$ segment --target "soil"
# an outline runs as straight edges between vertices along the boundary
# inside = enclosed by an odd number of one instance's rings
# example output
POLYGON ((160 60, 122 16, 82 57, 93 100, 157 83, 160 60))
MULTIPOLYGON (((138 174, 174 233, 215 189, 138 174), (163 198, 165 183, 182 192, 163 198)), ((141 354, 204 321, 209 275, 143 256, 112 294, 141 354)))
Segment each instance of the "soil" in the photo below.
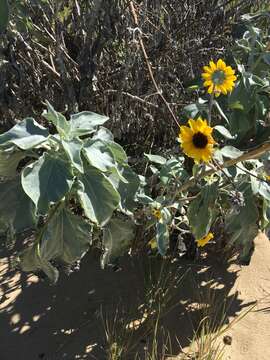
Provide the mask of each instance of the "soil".
MULTIPOLYGON (((29 275, 13 269, 12 258, 4 250, 0 254, 0 296, 0 360, 39 360, 107 359, 104 325, 107 318, 110 324, 115 324, 117 319, 128 319, 145 299, 146 282, 146 259, 124 257, 118 272, 110 268, 101 271, 97 254, 89 254, 84 257, 80 271, 73 273, 69 276, 61 275, 57 285, 52 285, 34 275, 29 275)), ((227 320, 232 321, 252 306, 255 306, 243 319, 235 324, 227 333, 224 360, 270 360, 270 323, 269 319, 270 311, 270 241, 261 233, 255 240, 255 250, 249 266, 240 266, 234 261, 222 263, 222 256, 204 258, 196 262, 182 260, 171 265, 170 268, 185 275, 176 293, 179 305, 162 320, 162 326, 166 333, 170 333, 170 346, 168 352, 178 358, 182 348, 187 349, 198 323, 200 311, 198 304, 211 304, 210 297, 217 302, 226 303, 227 320)), ((150 338, 140 333, 137 350, 142 351, 150 338)), ((161 265, 160 260, 151 261, 151 267, 158 270, 161 265)), ((126 359, 135 359, 135 355, 131 353, 126 359)), ((216 313, 217 323, 221 320, 216 313)))

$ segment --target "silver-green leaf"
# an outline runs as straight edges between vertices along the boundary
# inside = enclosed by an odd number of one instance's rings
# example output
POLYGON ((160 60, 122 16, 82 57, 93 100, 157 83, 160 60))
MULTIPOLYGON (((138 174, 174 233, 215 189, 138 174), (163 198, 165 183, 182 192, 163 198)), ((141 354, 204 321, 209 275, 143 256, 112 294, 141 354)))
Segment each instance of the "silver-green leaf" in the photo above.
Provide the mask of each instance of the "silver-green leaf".
POLYGON ((73 115, 71 115, 70 122, 71 129, 70 130, 70 136, 72 137, 86 135, 90 134, 94 131, 97 126, 102 125, 109 119, 107 116, 105 116, 92 112, 86 111, 84 111, 73 115))
POLYGON ((47 140, 49 135, 49 131, 45 128, 40 125, 32 118, 26 118, 17 124, 8 131, 0 135, 0 147, 9 144, 13 144, 24 150, 27 150, 39 145, 47 140))
POLYGON ((79 260, 88 249, 91 244, 91 233, 92 227, 80 217, 75 215, 68 209, 62 206, 58 212, 53 216, 46 229, 40 242, 40 253, 41 257, 49 260, 56 259, 56 258, 70 264, 77 260, 79 260))
POLYGON ((32 200, 36 206, 37 212, 40 214, 45 215, 49 209, 50 203, 55 203, 62 199, 71 188, 73 181, 73 176, 69 164, 61 158, 44 153, 40 159, 25 167, 22 173, 22 185, 25 192, 32 200))
POLYGON ((0 147, 0 176, 7 177, 11 177, 16 176, 17 172, 17 168, 19 163, 26 155, 24 152, 14 149, 14 147, 13 147, 6 149, 1 149, 0 147))
POLYGON ((81 157, 81 152, 83 145, 83 143, 79 138, 75 138, 71 140, 62 140, 62 145, 67 154, 71 161, 73 166, 80 172, 83 173, 83 165, 81 157))
POLYGON ((216 183, 204 186, 199 194, 190 204, 188 210, 188 217, 192 232, 196 239, 200 239, 206 235, 207 235, 210 230, 212 224, 214 219, 215 213, 215 204, 217 197, 217 190, 218 188, 216 183))
POLYGON ((156 225, 156 235, 157 245, 159 253, 163 256, 165 256, 168 248, 169 246, 169 235, 168 226, 167 224, 162 222, 158 222, 156 225))
POLYGON ((67 138, 69 134, 70 130, 70 123, 66 120, 65 116, 55 110, 52 106, 48 101, 46 101, 47 105, 47 110, 45 110, 42 114, 47 120, 53 123, 57 130, 61 138, 67 138))
POLYGON ((120 195, 112 184, 101 171, 89 165, 85 171, 85 173, 79 176, 78 185, 78 195, 82 206, 84 210, 87 217, 92 221, 100 225, 104 225, 108 221, 112 215, 114 210, 119 206, 120 199, 120 195))
POLYGON ((11 226, 14 230, 16 234, 28 228, 36 227, 35 226, 34 205, 30 198, 26 195, 22 188, 20 176, 18 175, 16 178, 10 179, 4 181, 0 183, 0 218, 2 226, 6 226, 4 230, 11 226))
POLYGON ((114 262, 117 258, 121 256, 128 250, 135 235, 135 227, 134 223, 127 219, 122 219, 114 218, 104 227, 103 232, 103 245, 105 249, 103 254, 101 258, 101 263, 102 269, 108 264, 114 262))
POLYGON ((105 172, 116 166, 112 152, 111 152, 106 143, 100 140, 91 141, 85 143, 83 151, 87 159, 90 163, 91 165, 104 172, 105 172))

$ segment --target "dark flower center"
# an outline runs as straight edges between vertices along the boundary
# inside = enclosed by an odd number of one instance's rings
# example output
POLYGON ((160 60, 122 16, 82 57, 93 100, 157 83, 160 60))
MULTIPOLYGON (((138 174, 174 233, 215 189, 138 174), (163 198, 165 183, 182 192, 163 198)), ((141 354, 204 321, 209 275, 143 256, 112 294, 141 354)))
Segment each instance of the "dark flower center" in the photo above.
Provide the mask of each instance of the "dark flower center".
POLYGON ((223 71, 217 70, 212 74, 212 80, 215 85, 222 85, 224 83, 225 79, 225 73, 223 71))
POLYGON ((198 132, 194 134, 192 138, 192 141, 195 147, 202 149, 206 147, 208 143, 208 139, 207 136, 200 132, 198 132))

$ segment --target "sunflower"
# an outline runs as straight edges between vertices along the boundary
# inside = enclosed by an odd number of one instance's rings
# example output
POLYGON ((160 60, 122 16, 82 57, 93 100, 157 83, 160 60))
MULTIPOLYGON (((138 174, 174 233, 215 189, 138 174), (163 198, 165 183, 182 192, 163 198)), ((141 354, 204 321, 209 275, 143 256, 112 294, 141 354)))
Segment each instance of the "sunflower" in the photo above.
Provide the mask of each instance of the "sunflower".
POLYGON ((200 161, 209 162, 212 156, 213 150, 214 152, 213 146, 215 142, 211 134, 214 129, 207 125, 207 121, 200 118, 196 119, 198 120, 190 119, 188 121, 189 127, 185 126, 180 126, 180 132, 179 137, 182 149, 185 154, 189 157, 193 158, 196 163, 199 163, 200 161))
POLYGON ((156 209, 156 208, 152 210, 152 215, 158 220, 160 220, 162 216, 161 213, 160 209, 156 209))
POLYGON ((214 92, 217 97, 221 93, 225 95, 228 93, 230 93, 235 86, 235 82, 237 78, 235 75, 235 70, 232 69, 231 66, 227 66, 223 60, 219 59, 216 64, 212 61, 209 62, 209 66, 204 66, 203 68, 204 72, 202 73, 202 77, 204 80, 203 86, 208 87, 208 93, 211 94, 214 92))
POLYGON ((196 240, 198 248, 199 247, 204 247, 210 240, 214 238, 213 232, 212 234, 211 232, 209 233, 205 236, 202 238, 198 240, 196 240))

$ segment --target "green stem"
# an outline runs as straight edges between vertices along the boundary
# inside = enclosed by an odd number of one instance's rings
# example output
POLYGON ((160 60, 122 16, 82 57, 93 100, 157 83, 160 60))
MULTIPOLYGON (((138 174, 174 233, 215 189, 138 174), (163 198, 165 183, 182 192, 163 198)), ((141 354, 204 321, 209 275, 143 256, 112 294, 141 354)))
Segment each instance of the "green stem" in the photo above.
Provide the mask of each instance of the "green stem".
MULTIPOLYGON (((253 149, 234 159, 229 160, 220 165, 221 169, 227 168, 235 165, 240 162, 249 160, 257 158, 269 151, 270 151, 270 143, 266 143, 255 149, 253 149)), ((186 191, 191 187, 195 185, 196 181, 197 180, 193 177, 183 184, 179 190, 179 193, 185 191, 186 191)), ((204 171, 198 178, 198 180, 202 179, 207 176, 209 176, 219 171, 220 171, 220 169, 209 169, 211 170, 204 171)))
POLYGON ((213 92, 211 94, 209 104, 208 119, 209 126, 211 126, 212 111, 213 105, 214 96, 215 86, 213 88, 213 92))

